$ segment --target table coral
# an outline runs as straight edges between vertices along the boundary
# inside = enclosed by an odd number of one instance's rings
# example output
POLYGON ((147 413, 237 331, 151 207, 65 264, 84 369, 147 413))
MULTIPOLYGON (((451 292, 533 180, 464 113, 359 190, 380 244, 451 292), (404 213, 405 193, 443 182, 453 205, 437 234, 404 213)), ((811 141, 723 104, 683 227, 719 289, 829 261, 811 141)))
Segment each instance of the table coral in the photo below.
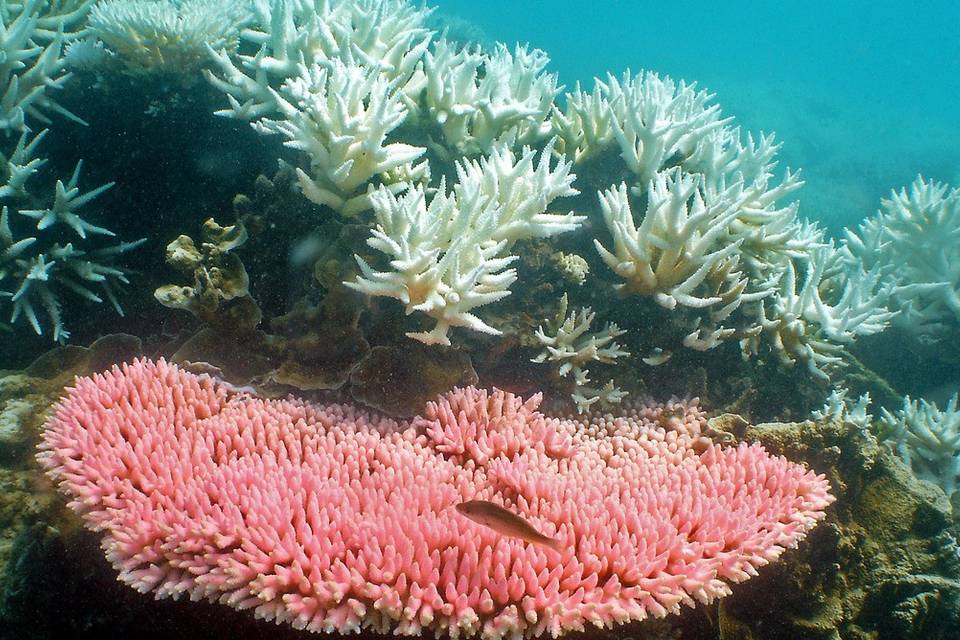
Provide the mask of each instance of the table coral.
POLYGON ((293 400, 273 401, 233 393, 207 376, 188 373, 166 363, 142 360, 75 382, 46 425, 38 458, 89 528, 102 533, 105 553, 126 584, 161 597, 206 598, 313 631, 355 631, 364 627, 410 635, 424 630, 487 638, 557 635, 587 625, 608 626, 679 611, 682 604, 713 601, 803 538, 833 501, 826 478, 751 444, 725 449, 702 438, 705 416, 695 403, 639 408, 620 418, 607 416, 578 421, 549 418, 536 411, 539 395, 526 401, 505 392, 461 389, 442 396, 411 422, 397 422, 342 405, 319 406, 293 400), (452 506, 469 499, 493 500, 565 544, 563 554, 510 538, 460 516, 452 506))

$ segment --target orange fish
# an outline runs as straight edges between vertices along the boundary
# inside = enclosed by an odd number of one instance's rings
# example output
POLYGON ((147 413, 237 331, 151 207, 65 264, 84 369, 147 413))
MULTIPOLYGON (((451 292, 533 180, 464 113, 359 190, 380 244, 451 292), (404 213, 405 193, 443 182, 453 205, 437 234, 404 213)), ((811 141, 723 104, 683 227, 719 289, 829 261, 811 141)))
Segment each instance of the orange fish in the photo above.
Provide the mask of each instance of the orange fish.
POLYGON ((483 500, 470 500, 456 505, 456 510, 471 520, 487 527, 503 535, 519 538, 529 543, 547 546, 558 553, 562 553, 563 545, 561 541, 547 536, 539 532, 523 518, 496 504, 483 500))

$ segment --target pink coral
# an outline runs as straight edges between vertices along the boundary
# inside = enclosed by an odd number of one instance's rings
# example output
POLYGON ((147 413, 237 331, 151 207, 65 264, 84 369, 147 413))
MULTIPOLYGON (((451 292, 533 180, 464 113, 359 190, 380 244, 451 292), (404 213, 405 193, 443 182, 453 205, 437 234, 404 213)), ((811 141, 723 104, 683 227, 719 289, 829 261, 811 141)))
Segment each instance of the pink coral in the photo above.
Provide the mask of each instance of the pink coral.
POLYGON ((92 530, 102 532, 105 553, 127 585, 160 596, 207 598, 313 631, 354 631, 364 627, 412 635, 424 629, 487 638, 534 636, 665 615, 697 600, 706 602, 730 592, 726 582, 741 581, 797 543, 817 522, 832 499, 825 478, 752 445, 725 449, 698 438, 705 417, 695 404, 637 409, 623 417, 597 417, 589 421, 562 420, 537 413, 539 396, 525 401, 503 391, 456 390, 431 403, 421 417, 401 423, 347 406, 261 399, 232 392, 205 375, 194 375, 164 362, 140 361, 75 382, 47 424, 38 458, 92 530), (491 500, 526 518, 538 531, 564 541, 563 553, 499 534, 458 514, 453 505, 469 499, 491 500))

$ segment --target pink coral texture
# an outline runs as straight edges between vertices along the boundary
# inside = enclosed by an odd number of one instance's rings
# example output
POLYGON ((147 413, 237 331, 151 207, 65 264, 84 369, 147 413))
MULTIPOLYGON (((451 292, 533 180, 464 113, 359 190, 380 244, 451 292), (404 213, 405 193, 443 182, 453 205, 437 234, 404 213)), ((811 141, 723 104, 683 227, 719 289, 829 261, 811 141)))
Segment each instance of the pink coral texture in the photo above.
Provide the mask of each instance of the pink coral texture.
POLYGON ((551 418, 538 412, 539 395, 526 401, 500 390, 457 389, 428 404, 422 416, 401 423, 351 406, 256 398, 162 361, 141 360, 76 382, 56 408, 43 433, 38 458, 91 530, 102 533, 102 547, 124 583, 160 597, 208 598, 310 631, 354 632, 364 628, 410 635, 429 631, 454 637, 521 638, 618 624, 679 611, 681 605, 714 600, 792 547, 819 521, 832 500, 826 478, 753 445, 723 448, 702 438, 705 415, 695 402, 632 408, 619 417, 551 418), (497 532, 458 513, 454 505, 472 499, 491 501, 522 517, 538 531, 561 541, 563 552, 497 532))

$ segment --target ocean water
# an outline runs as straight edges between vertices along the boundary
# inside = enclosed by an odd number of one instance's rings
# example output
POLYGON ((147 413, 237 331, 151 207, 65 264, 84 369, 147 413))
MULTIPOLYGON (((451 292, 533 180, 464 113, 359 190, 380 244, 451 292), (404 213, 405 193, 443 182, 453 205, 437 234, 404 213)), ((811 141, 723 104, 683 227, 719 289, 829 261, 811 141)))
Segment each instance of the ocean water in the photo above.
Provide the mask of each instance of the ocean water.
POLYGON ((875 212, 880 198, 910 183, 917 174, 956 185, 960 178, 960 42, 956 31, 960 18, 960 3, 944 0, 910 2, 854 0, 802 2, 712 2, 705 0, 677 3, 613 0, 597 3, 556 0, 509 1, 444 0, 436 4, 443 16, 457 16, 477 27, 488 41, 527 42, 548 52, 563 85, 591 87, 594 76, 647 69, 697 83, 715 93, 717 102, 747 131, 774 131, 782 143, 782 165, 802 169, 807 184, 800 192, 801 212, 836 232, 875 212))

